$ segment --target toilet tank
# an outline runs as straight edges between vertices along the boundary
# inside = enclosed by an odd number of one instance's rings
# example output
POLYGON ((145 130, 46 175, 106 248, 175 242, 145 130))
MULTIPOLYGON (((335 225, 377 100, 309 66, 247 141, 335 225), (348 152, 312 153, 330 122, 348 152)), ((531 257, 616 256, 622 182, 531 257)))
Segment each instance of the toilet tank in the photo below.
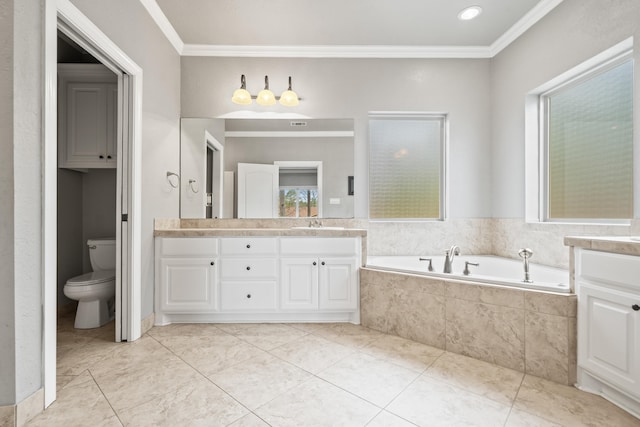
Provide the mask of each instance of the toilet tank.
POLYGON ((90 239, 86 242, 89 248, 90 262, 93 271, 114 270, 116 267, 116 257, 115 238, 98 238, 94 239, 90 239))

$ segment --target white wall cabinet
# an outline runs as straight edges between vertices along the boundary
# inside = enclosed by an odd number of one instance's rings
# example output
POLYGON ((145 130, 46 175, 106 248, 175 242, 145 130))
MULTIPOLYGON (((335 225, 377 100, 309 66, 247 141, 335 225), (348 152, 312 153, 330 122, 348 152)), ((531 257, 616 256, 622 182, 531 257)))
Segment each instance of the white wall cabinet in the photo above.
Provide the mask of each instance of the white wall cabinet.
POLYGON ((362 261, 360 237, 335 238, 313 237, 226 237, 216 238, 204 237, 182 238, 156 237, 156 324, 161 325, 176 322, 231 322, 346 321, 359 324, 359 296, 358 267, 362 261))
POLYGON ((58 69, 58 89, 59 115, 58 120, 59 168, 117 168, 117 108, 118 92, 116 75, 101 64, 59 64, 58 69))
POLYGON ((578 295, 578 384, 580 388, 602 395, 635 414, 640 416, 640 257, 600 252, 580 249, 576 251, 576 291, 578 295))

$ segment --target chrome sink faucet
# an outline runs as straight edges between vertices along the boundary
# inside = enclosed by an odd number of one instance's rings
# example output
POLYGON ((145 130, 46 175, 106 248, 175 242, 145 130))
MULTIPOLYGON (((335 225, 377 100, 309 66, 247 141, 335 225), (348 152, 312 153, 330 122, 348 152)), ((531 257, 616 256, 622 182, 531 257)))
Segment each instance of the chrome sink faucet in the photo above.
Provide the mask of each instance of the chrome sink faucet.
POLYGON ((456 255, 460 255, 460 250, 458 246, 454 245, 451 248, 445 252, 445 260, 443 273, 452 273, 452 264, 453 260, 456 255))

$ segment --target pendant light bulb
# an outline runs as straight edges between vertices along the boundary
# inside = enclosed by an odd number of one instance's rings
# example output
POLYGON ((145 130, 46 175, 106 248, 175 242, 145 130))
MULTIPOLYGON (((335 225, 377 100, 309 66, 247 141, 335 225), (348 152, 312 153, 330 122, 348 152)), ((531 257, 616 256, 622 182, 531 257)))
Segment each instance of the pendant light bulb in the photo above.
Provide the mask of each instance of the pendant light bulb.
POLYGON ((269 89, 269 85, 268 76, 265 76, 265 88, 258 94, 256 102, 261 105, 266 106, 272 105, 276 103, 275 95, 269 89))
POLYGON ((251 95, 246 89, 246 82, 245 75, 241 75, 241 87, 234 91, 232 98, 232 102, 242 105, 248 105, 252 103, 251 95))
POLYGON ((281 94, 279 101, 281 105, 288 106, 297 106, 299 103, 299 99, 297 93, 292 90, 292 79, 289 75, 289 81, 288 89, 281 94))

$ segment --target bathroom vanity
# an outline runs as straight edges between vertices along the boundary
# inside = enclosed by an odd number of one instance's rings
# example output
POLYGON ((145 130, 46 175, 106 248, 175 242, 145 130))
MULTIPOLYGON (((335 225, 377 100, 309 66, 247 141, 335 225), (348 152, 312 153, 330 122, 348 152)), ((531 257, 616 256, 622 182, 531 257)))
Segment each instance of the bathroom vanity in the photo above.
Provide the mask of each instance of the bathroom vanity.
POLYGON ((640 243, 627 238, 605 238, 601 237, 587 238, 567 237, 564 243, 572 247, 573 257, 572 274, 578 299, 578 339, 577 384, 580 389, 601 395, 637 416, 640 416, 640 243))
POLYGON ((359 323, 359 269, 363 264, 363 241, 367 231, 357 229, 290 228, 236 229, 208 228, 156 228, 155 247, 156 281, 155 304, 155 325, 194 322, 343 322, 359 323))

